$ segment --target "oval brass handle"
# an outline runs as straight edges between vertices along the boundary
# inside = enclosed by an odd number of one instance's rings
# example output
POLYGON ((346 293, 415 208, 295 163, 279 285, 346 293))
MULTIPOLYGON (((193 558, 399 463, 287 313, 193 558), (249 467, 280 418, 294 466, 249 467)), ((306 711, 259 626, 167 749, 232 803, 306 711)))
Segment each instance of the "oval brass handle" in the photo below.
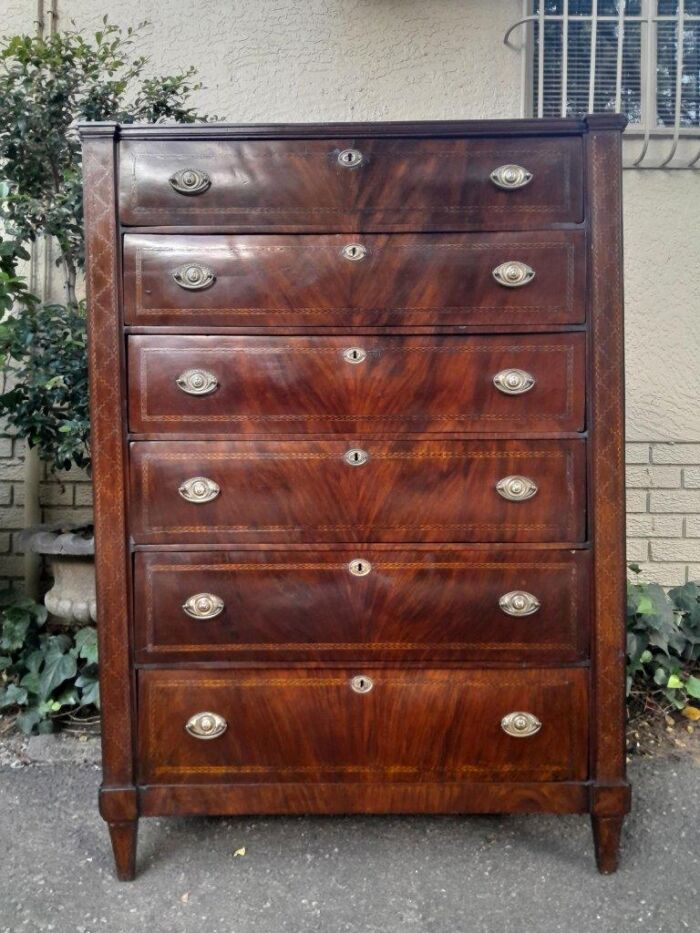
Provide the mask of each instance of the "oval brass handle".
POLYGON ((522 262, 515 260, 502 263, 491 271, 495 280, 500 284, 506 287, 513 288, 520 287, 529 283, 535 276, 535 271, 528 265, 522 262))
POLYGON ((537 492, 538 488, 534 481, 529 478, 524 476, 513 475, 502 478, 495 486, 499 494, 504 498, 510 501, 524 501, 534 496, 537 492))
POLYGON ((171 273, 173 278, 177 285, 184 289, 195 291, 198 290, 203 290, 211 286, 216 280, 216 275, 210 268, 196 263, 188 263, 180 267, 171 273))
POLYGON ((191 369, 183 372, 177 377, 176 382, 177 385, 184 393, 196 396, 202 396, 210 394, 215 391, 218 386, 218 381, 216 376, 207 370, 199 369, 191 369))
POLYGON ((200 620, 205 620, 212 619, 220 615, 224 608, 224 601, 219 597, 210 593, 199 593, 191 596, 186 600, 182 607, 185 613, 191 617, 200 620))
POLYGON ((365 258, 368 252, 367 248, 363 244, 357 243, 353 243, 345 245, 341 251, 342 257, 350 261, 356 262, 365 258))
POLYGON ((498 372, 493 378, 493 382, 496 388, 504 394, 515 395, 523 394, 529 391, 535 385, 536 379, 529 373, 520 369, 508 369, 498 372))
POLYGON ((368 575, 372 569, 372 564, 367 560, 360 558, 349 561, 348 568, 350 574, 360 577, 368 575))
POLYGON ((186 168, 178 171, 171 175, 169 179, 170 184, 175 191, 181 194, 188 195, 197 195, 206 191, 211 186, 211 179, 207 173, 197 169, 186 168))
POLYGON ((351 364, 358 364, 366 360, 367 355, 366 351, 360 347, 349 347, 343 351, 342 356, 345 361, 351 364))
POLYGON ((348 168, 358 167, 362 163, 364 158, 362 152, 356 149, 349 148, 339 152, 337 159, 339 165, 348 168))
POLYGON ((525 591, 518 590, 511 591, 501 596, 499 600, 499 607, 506 614, 517 617, 529 616, 537 612, 540 608, 540 602, 536 597, 525 591))
POLYGON ((362 694, 368 693, 372 690, 374 685, 372 679, 365 675, 356 675, 351 678, 350 683, 351 688, 354 692, 362 694))
POLYGON ((190 717, 185 726, 186 731, 192 736, 198 739, 204 740, 208 740, 216 738, 222 735, 227 729, 227 721, 220 715, 216 713, 207 711, 202 711, 190 717))
POLYGON ((542 723, 535 715, 528 712, 514 711, 502 717, 501 723, 501 727, 508 735, 516 737, 528 737, 537 733, 542 728, 542 723))
POLYGON ((529 184, 533 177, 533 174, 523 167, 516 164, 505 164, 497 168, 491 172, 490 177, 491 181, 498 187, 502 189, 509 190, 521 188, 529 184))
POLYGON ((214 499, 219 495, 220 489, 218 484, 206 477, 192 477, 181 484, 178 490, 180 495, 186 500, 193 503, 205 503, 214 499))

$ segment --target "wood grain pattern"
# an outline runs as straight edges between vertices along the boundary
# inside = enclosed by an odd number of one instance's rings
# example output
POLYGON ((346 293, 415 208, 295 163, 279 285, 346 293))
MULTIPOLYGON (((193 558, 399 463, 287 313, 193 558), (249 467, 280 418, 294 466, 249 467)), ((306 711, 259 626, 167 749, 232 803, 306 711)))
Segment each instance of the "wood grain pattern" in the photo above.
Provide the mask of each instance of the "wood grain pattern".
POLYGON ((576 222, 582 220, 582 138, 490 140, 355 139, 351 137, 333 140, 260 140, 199 142, 195 140, 123 140, 120 151, 120 212, 125 225, 235 223, 239 229, 272 230, 282 228, 297 230, 408 230, 531 229, 553 223, 576 222), (489 176, 494 169, 509 162, 519 164, 533 173, 533 180, 523 189, 504 191, 494 185, 489 176), (207 191, 194 197, 174 192, 168 180, 173 173, 190 168, 208 173, 212 183, 207 191), (364 157, 358 168, 345 168, 337 162, 340 152, 358 148, 364 157))
POLYGON ((130 664, 128 555, 126 545, 126 462, 125 429, 122 419, 122 403, 125 393, 123 357, 124 351, 119 303, 120 262, 115 223, 115 146, 113 125, 105 128, 105 133, 85 141, 83 159, 85 186, 85 218, 88 249, 86 277, 88 313, 91 434, 96 552, 96 582, 101 694, 103 707, 103 789, 120 788, 128 796, 134 773, 132 704, 133 679, 130 664))
POLYGON ((357 440, 222 442, 216 441, 136 442, 131 445, 131 534, 136 542, 306 542, 499 541, 582 541, 585 537, 585 442, 576 440, 506 441, 391 441, 362 438, 357 440), (538 493, 526 501, 510 502, 497 493, 496 482, 510 475, 525 475, 538 485, 538 493), (193 503, 181 498, 177 489, 190 478, 203 476, 220 485, 220 493, 213 501, 193 503), (352 448, 365 448, 370 460, 360 467, 348 465, 343 456, 352 448))
POLYGON ((591 288, 591 366, 590 389, 593 418, 590 463, 591 490, 590 505, 594 546, 594 614, 592 719, 596 724, 591 753, 592 776, 597 786, 597 797, 610 788, 617 810, 592 816, 597 863, 602 874, 616 870, 622 820, 629 807, 629 790, 625 770, 625 579, 624 452, 623 305, 622 284, 621 140, 619 134, 595 126, 586 141, 591 181, 590 189, 592 220, 591 254, 593 273, 591 288))
POLYGON ((124 238, 126 323, 145 326, 169 325, 282 327, 292 325, 317 328, 336 326, 502 325, 571 324, 585 321, 585 233, 574 230, 470 235, 413 235, 196 236, 129 234, 124 238), (525 262, 536 272, 534 280, 517 288, 503 287, 492 276, 493 269, 510 260, 525 262), (213 272, 217 281, 202 291, 182 289, 171 274, 187 263, 201 264, 213 272), (358 262, 343 258, 342 248, 355 242, 366 248, 368 254, 358 262))
POLYGON ((262 672, 144 671, 139 674, 141 783, 284 781, 351 781, 532 780, 581 780, 587 777, 587 672, 581 669, 484 671, 396 670, 364 668, 326 671, 270 670, 262 672), (222 736, 202 742, 183 731, 189 717, 203 710, 215 712, 227 719, 228 727, 222 736), (542 728, 534 736, 513 738, 502 731, 501 718, 514 709, 528 711, 542 720, 542 728), (350 678, 358 673, 373 679, 371 692, 359 695, 350 688, 350 678))
POLYGON ((590 554, 586 551, 509 551, 504 549, 427 552, 378 550, 364 545, 360 551, 373 569, 365 578, 350 575, 347 564, 358 556, 358 550, 324 552, 254 551, 163 554, 152 552, 136 554, 136 655, 141 662, 228 659, 315 660, 385 658, 437 661, 449 659, 546 660, 572 661, 584 657, 588 640, 588 571, 590 554), (187 599, 198 592, 212 593, 224 601, 223 613, 209 620, 193 619, 182 608, 187 599), (512 617, 498 607, 501 595, 521 589, 537 597, 541 608, 532 616, 512 617))
POLYGON ((423 432, 506 431, 580 431, 584 426, 585 372, 585 334, 537 336, 456 338, 370 337, 281 338, 277 337, 129 337, 129 423, 132 433, 168 433, 250 435, 302 433, 360 433, 374 430, 423 432), (523 395, 506 395, 494 385, 494 376, 509 368, 519 368, 534 377, 534 386, 523 395), (211 394, 200 396, 187 395, 176 381, 189 368, 207 370, 219 383, 211 394), (367 355, 362 363, 346 362, 343 351, 356 346, 367 355))

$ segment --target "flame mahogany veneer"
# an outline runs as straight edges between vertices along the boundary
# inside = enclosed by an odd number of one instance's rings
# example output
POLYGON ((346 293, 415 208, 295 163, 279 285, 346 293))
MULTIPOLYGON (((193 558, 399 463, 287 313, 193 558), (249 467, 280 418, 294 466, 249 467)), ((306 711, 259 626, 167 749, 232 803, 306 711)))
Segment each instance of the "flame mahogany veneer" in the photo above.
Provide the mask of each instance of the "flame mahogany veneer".
POLYGON ((583 120, 190 127, 83 125, 103 750, 102 813, 108 824, 119 878, 134 877, 138 816, 175 814, 590 812, 599 871, 615 871, 622 820, 630 805, 624 754, 622 307, 620 225, 620 117, 596 114, 583 120))

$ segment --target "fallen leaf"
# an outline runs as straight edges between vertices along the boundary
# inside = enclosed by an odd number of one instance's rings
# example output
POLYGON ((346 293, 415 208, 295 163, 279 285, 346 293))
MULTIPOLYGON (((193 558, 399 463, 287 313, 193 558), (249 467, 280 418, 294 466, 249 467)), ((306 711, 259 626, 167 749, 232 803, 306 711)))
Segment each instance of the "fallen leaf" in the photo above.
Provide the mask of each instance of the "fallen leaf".
POLYGON ((245 847, 241 847, 234 851, 233 855, 234 859, 236 857, 242 857, 246 855, 246 849, 245 847))
POLYGON ((696 707, 692 706, 686 706, 681 712, 684 717, 690 720, 695 721, 700 720, 700 709, 696 707))

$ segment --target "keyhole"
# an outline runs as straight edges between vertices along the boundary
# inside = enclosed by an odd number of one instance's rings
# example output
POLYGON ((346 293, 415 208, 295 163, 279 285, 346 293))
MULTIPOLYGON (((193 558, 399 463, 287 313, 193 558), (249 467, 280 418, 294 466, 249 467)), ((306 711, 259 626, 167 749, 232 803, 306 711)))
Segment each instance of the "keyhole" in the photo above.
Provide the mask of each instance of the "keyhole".
POLYGON ((339 164, 345 167, 353 167, 357 166, 361 163, 363 158, 362 154, 359 150, 351 149, 342 150, 338 155, 338 160, 339 164))
POLYGON ((368 560, 364 559, 355 559, 348 564, 349 571, 352 575, 359 576, 363 576, 367 575, 371 572, 372 566, 368 560))
POLYGON ((359 347, 350 347, 343 351, 343 357, 346 362, 353 364, 358 364, 363 362, 366 358, 366 351, 359 347))
POLYGON ((359 243, 350 243, 343 247, 342 256, 346 259, 353 262, 357 262, 363 259, 367 254, 367 248, 363 245, 359 243))
POLYGON ((373 682, 370 677, 363 675, 355 675, 350 682, 351 688, 358 693, 369 693, 373 688, 373 682))
POLYGON ((350 449, 345 453, 344 458, 347 464, 354 466, 364 465, 368 461, 369 457, 368 453, 365 450, 357 448, 358 449, 350 449))

